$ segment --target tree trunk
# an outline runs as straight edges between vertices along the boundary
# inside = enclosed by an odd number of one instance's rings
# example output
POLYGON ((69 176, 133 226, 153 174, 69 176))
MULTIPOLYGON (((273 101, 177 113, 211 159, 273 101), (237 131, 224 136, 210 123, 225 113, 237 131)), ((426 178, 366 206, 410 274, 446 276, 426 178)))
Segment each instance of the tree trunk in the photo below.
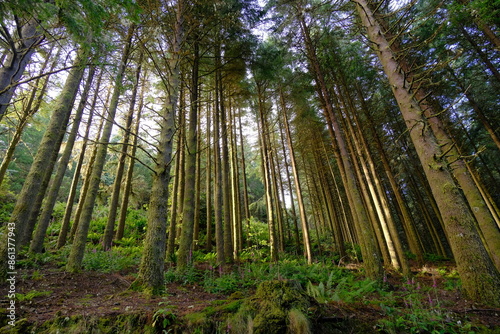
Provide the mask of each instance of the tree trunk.
POLYGON ((243 132, 242 128, 241 115, 238 117, 239 127, 239 133, 241 152, 241 167, 243 182, 243 196, 244 216, 244 220, 246 223, 249 232, 250 226, 249 227, 250 222, 249 201, 248 194, 248 187, 246 173, 246 166, 245 153, 243 141, 243 132))
MULTIPOLYGON (((295 153, 293 145, 292 138, 287 115, 287 109, 282 109, 283 117, 283 124, 284 124, 287 141, 289 151, 292 170, 299 211, 301 223, 303 240, 304 255, 309 265, 312 263, 312 256, 311 243, 309 233, 309 228, 304 204, 302 194, 302 190, 296 162, 295 153)), ((284 96, 281 96, 282 101, 284 96)), ((284 106, 283 100, 282 105, 284 106)))
POLYGON ((233 247, 233 257, 235 260, 239 260, 239 254, 242 249, 242 230, 240 189, 239 185, 238 154, 236 139, 236 135, 235 116, 231 107, 229 109, 229 124, 231 125, 229 130, 230 138, 231 177, 231 190, 232 212, 233 247))
POLYGON ((139 85, 140 76, 142 65, 142 53, 141 53, 137 62, 137 69, 136 69, 134 86, 132 92, 129 108, 124 127, 123 143, 122 145, 117 168, 115 174, 115 179, 112 188, 112 195, 109 204, 109 211, 103 239, 103 249, 107 250, 111 249, 114 232, 115 223, 123 177, 125 166, 125 162, 128 152, 130 134, 137 97, 137 93, 139 85))
MULTIPOLYGON (((170 215, 170 224, 168 230, 168 236, 166 254, 167 260, 174 262, 175 247, 175 243, 177 236, 178 217, 181 212, 182 205, 178 203, 183 202, 184 194, 183 196, 184 190, 184 154, 185 150, 184 147, 185 135, 184 137, 185 129, 185 119, 183 111, 183 103, 181 97, 180 111, 178 117, 179 130, 177 132, 177 145, 175 169, 175 176, 173 182, 173 194, 170 215)), ((181 82, 181 96, 183 90, 181 82)))
MULTIPOLYGON (((297 215, 295 205, 295 201, 293 197, 291 178, 289 169, 290 165, 287 158, 287 153, 285 141, 285 135, 283 130, 284 124, 283 126, 279 126, 281 147, 283 153, 284 161, 284 167, 286 175, 286 180, 289 191, 289 197, 291 208, 291 219, 293 223, 294 240, 296 247, 296 252, 299 252, 301 247, 297 218, 297 215)), ((282 95, 282 91, 280 88, 280 94, 281 112, 286 112, 286 105, 284 105, 281 97, 282 95)), ((287 229, 290 241, 292 239, 289 226, 287 226, 287 229)), ((282 198, 285 199, 284 193, 282 198)), ((289 216, 287 212, 287 217, 289 216)))
POLYGON ((133 136, 128 168, 127 171, 122 200, 115 239, 120 240, 123 238, 124 234, 128 205, 132 187, 135 159, 137 148, 139 135, 141 116, 144 105, 145 86, 147 79, 147 75, 144 75, 143 81, 142 83, 141 92, 134 129, 132 131, 132 136, 133 136))
POLYGON ((26 243, 30 239, 33 229, 28 224, 33 208, 33 197, 38 195, 43 187, 45 175, 50 175, 52 171, 54 161, 65 133, 67 124, 78 89, 81 80, 85 69, 84 64, 85 58, 82 51, 80 51, 75 61, 75 65, 68 75, 65 85, 58 99, 57 105, 53 113, 49 124, 46 130, 20 194, 11 217, 10 222, 15 223, 18 238, 17 243, 18 247, 26 243))
POLYGON ((80 176, 81 171, 83 164, 88 140, 93 117, 93 111, 95 107, 102 78, 102 71, 95 89, 94 96, 88 117, 86 131, 84 136, 80 154, 75 170, 68 197, 62 223, 57 242, 56 248, 59 249, 66 244, 67 235, 69 231, 71 214, 72 214, 72 210, 76 196, 78 183, 80 176))
POLYGON ((132 43, 132 38, 134 30, 134 25, 131 25, 128 30, 122 57, 120 61, 117 75, 115 81, 115 86, 108 110, 107 117, 102 134, 99 140, 99 145, 97 149, 96 159, 92 169, 92 173, 90 177, 87 195, 85 198, 80 219, 66 267, 67 271, 73 272, 80 271, 82 263, 89 229, 95 202, 99 188, 101 177, 105 162, 108 145, 111 135, 120 95, 123 89, 122 84, 127 62, 130 54, 132 43))
POLYGON ((72 127, 68 137, 64 151, 59 161, 58 168, 51 185, 48 195, 46 196, 44 206, 42 212, 38 221, 38 225, 30 247, 30 251, 36 253, 41 253, 43 249, 43 244, 45 236, 57 198, 71 155, 76 138, 78 133, 78 129, 82 118, 84 109, 86 105, 88 96, 95 73, 95 66, 91 66, 89 69, 87 80, 84 88, 81 94, 80 102, 74 117, 72 127))
POLYGON ((212 252, 212 238, 213 240, 212 231, 212 193, 213 195, 212 186, 212 145, 211 140, 212 136, 211 131, 211 122, 212 118, 211 105, 209 102, 207 105, 207 113, 206 120, 207 126, 206 142, 207 140, 206 149, 206 213, 207 220, 206 233, 206 243, 205 248, 207 252, 212 252))
MULTIPOLYGON (((85 175, 83 178, 83 184, 81 188, 77 207, 74 214, 74 222, 71 228, 69 239, 73 240, 74 237, 78 228, 83 207, 88 191, 93 167, 96 159, 98 148, 99 136, 100 138, 106 119, 102 116, 99 125, 98 130, 95 137, 94 146, 91 153, 86 166, 85 175)), ((71 212, 66 211, 65 215, 68 214, 68 219, 70 219, 71 212)), ((106 99, 106 106, 109 99, 106 99)), ((85 157, 80 156, 81 160, 85 157)))
MULTIPOLYGON (((223 218, 224 230, 224 250, 226 263, 233 263, 233 247, 231 211, 232 206, 231 199, 230 174, 230 170, 229 161, 230 163, 228 138, 227 115, 225 103, 224 89, 222 79, 222 70, 215 71, 218 75, 216 86, 219 91, 219 104, 221 140, 221 161, 222 183, 223 218)), ((219 47, 216 56, 217 64, 221 64, 221 51, 219 47)))
POLYGON ((475 227, 475 221, 469 210, 456 185, 446 163, 443 159, 444 155, 434 135, 428 126, 422 110, 409 89, 409 84, 406 82, 389 44, 385 37, 379 24, 371 10, 366 0, 356 0, 357 10, 363 24, 367 30, 369 38, 377 47, 376 52, 380 60, 409 131, 411 138, 423 167, 433 194, 441 213, 449 240, 462 281, 463 286, 469 297, 476 301, 496 306, 500 305, 500 275, 490 258, 475 227))
POLYGON ((198 133, 197 134, 198 120, 198 107, 199 103, 198 98, 199 88, 198 90, 199 68, 199 45, 195 36, 194 47, 193 64, 191 76, 191 92, 190 101, 189 122, 187 130, 186 139, 187 144, 186 151, 185 177, 186 177, 184 194, 183 217, 182 229, 178 254, 177 269, 179 272, 183 272, 191 261, 194 230, 195 203, 196 169, 198 133))
POLYGON ((363 111, 368 121, 368 127, 372 134, 372 138, 378 150, 380 159, 384 168, 385 173, 390 184, 393 193, 396 199, 397 204, 402 217, 403 225, 405 231, 410 249, 416 256, 417 262, 419 264, 423 264, 423 251, 419 242, 418 243, 419 237, 415 229, 414 223, 408 210, 400 190, 397 184, 384 148, 379 136, 375 130, 375 125, 370 114, 361 90, 358 84, 356 84, 356 90, 360 99, 363 111))
POLYGON ((312 69, 317 86, 318 93, 320 97, 325 116, 331 127, 330 132, 332 137, 332 141, 336 141, 336 148, 341 152, 335 153, 338 155, 337 160, 342 174, 344 175, 343 180, 351 207, 352 215, 355 220, 355 226, 360 243, 367 276, 373 279, 378 280, 382 279, 383 273, 382 263, 376 241, 360 192, 356 183, 356 178, 349 157, 344 139, 333 109, 329 92, 324 79, 309 32, 306 22, 300 11, 299 20, 302 34, 305 40, 306 48, 310 65, 312 69))
POLYGON ((138 275, 134 285, 140 287, 151 294, 160 294, 164 289, 164 270, 166 238, 166 227, 168 215, 167 210, 168 193, 170 178, 170 169, 172 157, 173 138, 180 83, 180 69, 181 47, 184 37, 183 24, 184 0, 179 0, 177 4, 172 57, 170 64, 171 75, 170 80, 169 99, 163 111, 161 126, 160 145, 158 152, 148 213, 148 226, 144 243, 144 248, 138 275))
POLYGON ((278 242, 276 232, 276 225, 273 201, 276 198, 273 198, 271 168, 272 168, 271 161, 272 157, 271 152, 267 122, 267 113, 265 101, 265 89, 261 84, 257 83, 258 113, 259 133, 262 156, 262 168, 264 176, 265 195, 266 201, 267 219, 269 234, 269 241, 271 261, 276 262, 278 261, 278 242))

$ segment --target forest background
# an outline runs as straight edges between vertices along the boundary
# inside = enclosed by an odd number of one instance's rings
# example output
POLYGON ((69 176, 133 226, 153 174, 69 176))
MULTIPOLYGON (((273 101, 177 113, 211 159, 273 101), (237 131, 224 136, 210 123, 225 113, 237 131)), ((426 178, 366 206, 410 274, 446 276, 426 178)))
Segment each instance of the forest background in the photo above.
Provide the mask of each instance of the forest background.
POLYGON ((382 286, 390 273, 409 279, 429 261, 444 260, 456 269, 464 299, 491 307, 500 307, 500 188, 499 89, 500 85, 498 32, 500 9, 493 0, 421 1, 324 1, 310 0, 257 2, 251 0, 103 1, 18 1, 0 2, 0 220, 2 227, 0 266, 4 277, 26 261, 37 261, 42 254, 64 254, 60 270, 71 273, 87 270, 93 254, 111 254, 117 260, 124 248, 136 269, 131 288, 153 296, 165 294, 166 273, 186 274, 198 260, 222 268, 258 260, 270 264, 293 260, 296 266, 333 263, 337 267, 356 263, 363 276, 382 286))

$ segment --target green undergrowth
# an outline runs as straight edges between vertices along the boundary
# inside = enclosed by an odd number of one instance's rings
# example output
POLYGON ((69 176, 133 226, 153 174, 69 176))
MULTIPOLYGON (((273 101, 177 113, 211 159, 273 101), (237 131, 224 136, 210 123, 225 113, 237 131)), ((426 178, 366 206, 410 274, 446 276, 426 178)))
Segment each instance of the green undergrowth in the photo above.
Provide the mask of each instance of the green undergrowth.
POLYGON ((140 313, 135 313, 131 314, 126 314, 108 317, 102 317, 91 315, 61 316, 41 324, 30 323, 27 319, 21 319, 17 321, 15 326, 6 325, 0 329, 0 334, 24 334, 28 333, 45 334, 61 333, 68 334, 85 334, 89 333, 110 334, 120 333, 135 334, 150 334, 163 333, 160 329, 154 327, 151 321, 151 315, 140 313))
POLYGON ((87 270, 98 271, 106 273, 113 272, 117 272, 129 269, 134 268, 140 263, 142 247, 135 246, 133 247, 114 247, 108 251, 103 251, 100 247, 88 249, 86 250, 82 264, 84 269, 87 270))

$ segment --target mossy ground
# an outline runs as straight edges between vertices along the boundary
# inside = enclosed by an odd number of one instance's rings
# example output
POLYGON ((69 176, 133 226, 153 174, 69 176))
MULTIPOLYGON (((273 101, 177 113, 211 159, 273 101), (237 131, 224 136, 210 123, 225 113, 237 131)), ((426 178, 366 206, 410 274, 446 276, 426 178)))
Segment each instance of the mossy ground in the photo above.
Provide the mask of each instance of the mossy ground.
MULTIPOLYGON (((319 302, 306 293, 303 282, 292 279, 270 279, 261 281, 258 287, 246 287, 231 294, 217 294, 207 292, 199 275, 190 283, 168 282, 165 295, 153 297, 129 289, 136 276, 126 272, 105 273, 92 271, 83 271, 78 274, 65 273, 62 269, 49 266, 41 266, 36 269, 23 269, 18 277, 17 292, 23 296, 31 296, 30 292, 37 291, 31 298, 26 298, 17 302, 16 327, 8 326, 6 314, 0 314, 0 333, 61 333, 165 333, 259 333, 323 333, 372 333, 382 330, 376 325, 385 320, 385 329, 393 328, 400 317, 410 326, 408 314, 405 303, 414 303, 415 310, 426 313, 416 320, 422 322, 423 316, 435 315, 435 310, 447 311, 441 315, 441 321, 457 321, 474 323, 471 333, 500 333, 500 310, 472 304, 462 297, 456 275, 440 273, 449 270, 430 268, 417 274, 415 282, 403 283, 399 275, 387 275, 386 301, 382 295, 374 296, 363 293, 356 301, 345 301, 337 290, 342 286, 337 278, 333 279, 331 294, 324 294, 333 301, 319 302), (440 308, 429 307, 423 304, 431 296, 433 304, 440 302, 440 308), (426 290, 424 300, 419 299, 426 290)), ((364 286, 362 275, 355 275, 351 284, 351 293, 360 292, 357 282, 364 286)))

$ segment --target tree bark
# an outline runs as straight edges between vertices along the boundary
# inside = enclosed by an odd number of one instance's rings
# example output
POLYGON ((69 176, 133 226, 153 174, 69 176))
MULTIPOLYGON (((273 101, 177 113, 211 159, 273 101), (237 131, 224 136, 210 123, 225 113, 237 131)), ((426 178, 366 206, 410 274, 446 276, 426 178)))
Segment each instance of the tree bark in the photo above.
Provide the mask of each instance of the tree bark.
POLYGON ((91 66, 89 69, 88 75, 85 86, 81 94, 80 102, 74 117, 72 127, 66 142, 64 150, 59 162, 57 170, 52 182, 49 193, 46 195, 44 206, 42 210, 34 237, 30 246, 30 251, 36 253, 41 253, 43 249, 43 244, 47 230, 57 198, 71 155, 78 131, 79 126, 82 118, 84 109, 86 105, 88 96, 95 73, 95 66, 91 66))
POLYGON ((463 287, 471 299, 491 305, 500 305, 500 275, 490 258, 475 227, 475 221, 459 191, 448 168, 447 164, 443 161, 444 155, 423 114, 424 112, 414 98, 395 58, 390 46, 383 33, 381 27, 369 6, 366 0, 355 0, 356 5, 359 16, 368 33, 370 41, 376 45, 376 52, 380 60, 409 131, 411 138, 423 167, 433 194, 443 218, 444 224, 462 281, 463 287))
POLYGON ((187 130, 186 139, 187 144, 186 148, 185 183, 183 213, 183 221, 178 254, 177 269, 179 272, 183 272, 191 261, 194 230, 195 203, 196 169, 196 159, 198 154, 197 149, 198 135, 197 131, 198 123, 198 107, 199 103, 198 98, 199 88, 198 90, 199 70, 199 45, 195 36, 194 46, 193 65, 191 75, 191 94, 190 99, 189 122, 187 130))
POLYGON ((172 47, 172 57, 169 68, 171 72, 169 92, 169 98, 163 110, 161 126, 160 145, 158 152, 148 213, 148 226, 144 243, 144 248, 138 275, 134 285, 153 295, 160 294, 164 289, 164 270, 166 239, 166 227, 168 215, 167 211, 168 191, 169 187, 175 117, 179 95, 181 48, 184 38, 184 17, 184 0, 178 0, 176 10, 176 19, 174 31, 174 41, 172 47))
POLYGON ((85 67, 84 66, 85 58, 81 50, 76 58, 75 65, 68 75, 65 85, 58 99, 57 105, 51 117, 50 121, 24 184, 11 217, 10 222, 14 222, 16 226, 18 238, 18 246, 25 244, 30 239, 33 228, 29 225, 29 221, 33 208, 33 195, 38 196, 43 187, 44 183, 45 175, 50 175, 54 166, 53 164, 63 138, 72 108, 85 67))
MULTIPOLYGON (((289 126, 288 118, 286 109, 282 110, 284 121, 283 119, 287 141, 289 151, 292 170, 299 211, 302 230, 304 253, 304 255, 309 265, 312 263, 312 256, 311 243, 309 233, 309 229, 305 207, 303 200, 302 193, 302 189, 298 172, 296 160, 295 155, 295 151, 293 145, 291 133, 289 126)), ((280 97, 283 99, 283 96, 280 97)))
POLYGON ((66 267, 66 271, 75 272, 81 269, 89 229, 95 202, 99 188, 102 173, 104 166, 109 142, 119 101, 119 96, 121 95, 123 88, 122 84, 127 62, 130 55, 132 43, 132 38, 135 27, 132 24, 128 29, 122 56, 119 64, 118 71, 115 81, 115 86, 108 110, 107 117, 102 134, 99 140, 99 145, 97 149, 96 159, 92 169, 92 173, 90 177, 88 192, 85 198, 80 219, 66 267))
POLYGON ((132 131, 132 136, 133 136, 128 168, 127 171, 122 200, 115 239, 120 240, 124 237, 125 225, 127 216, 127 212, 130 195, 131 194, 136 154, 138 142, 140 126, 141 116, 143 110, 144 104, 145 84, 147 79, 147 75, 144 75, 141 90, 141 95, 139 100, 139 104, 137 110, 137 114, 135 123, 134 128, 132 131))
POLYGON ((123 142, 115 174, 115 179, 112 188, 112 195, 109 204, 109 210, 108 217, 103 239, 103 249, 107 250, 111 249, 114 232, 115 223, 123 177, 125 166, 125 161, 128 153, 130 133, 132 125, 134 112, 137 98, 137 94, 142 65, 142 53, 141 53, 137 62, 137 69, 136 69, 134 86, 132 92, 129 108, 124 128, 123 142))
POLYGON ((366 271, 368 277, 377 280, 381 280, 383 275, 383 269, 379 251, 376 242, 376 238, 374 234, 360 193, 349 157, 344 139, 333 109, 329 91, 326 85, 324 78, 310 35, 309 29, 299 8, 298 17, 303 38, 304 36, 306 50, 311 68, 317 85, 317 90, 320 97, 325 116, 331 127, 330 132, 332 137, 332 141, 336 141, 336 148, 341 152, 335 153, 338 155, 337 160, 342 173, 346 190, 351 207, 352 215, 355 220, 355 227, 359 239, 366 271))

